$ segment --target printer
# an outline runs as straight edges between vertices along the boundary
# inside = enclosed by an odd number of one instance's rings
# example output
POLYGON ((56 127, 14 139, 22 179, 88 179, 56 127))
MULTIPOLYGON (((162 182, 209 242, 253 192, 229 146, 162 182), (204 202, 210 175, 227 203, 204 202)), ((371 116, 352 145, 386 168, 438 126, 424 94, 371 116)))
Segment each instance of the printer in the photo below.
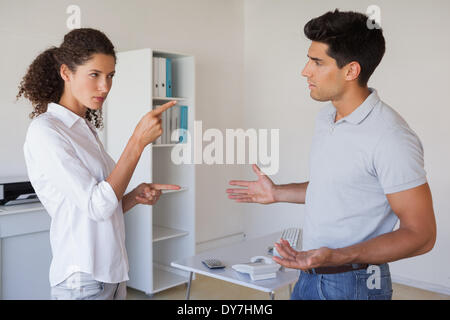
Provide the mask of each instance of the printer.
POLYGON ((0 205, 11 205, 28 203, 33 202, 39 202, 38 198, 33 187, 28 179, 23 177, 15 177, 13 178, 0 178, 0 205))

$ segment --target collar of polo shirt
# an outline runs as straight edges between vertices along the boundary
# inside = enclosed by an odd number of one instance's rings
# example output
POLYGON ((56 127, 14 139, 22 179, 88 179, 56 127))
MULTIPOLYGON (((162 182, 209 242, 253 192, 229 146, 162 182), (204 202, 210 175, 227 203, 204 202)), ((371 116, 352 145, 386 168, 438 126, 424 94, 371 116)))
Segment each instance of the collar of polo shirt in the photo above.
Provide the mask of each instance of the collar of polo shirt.
MULTIPOLYGON (((363 121, 367 117, 374 107, 380 100, 376 90, 372 88, 369 88, 370 94, 363 103, 350 114, 345 117, 338 120, 335 124, 345 121, 357 125, 363 121)), ((336 108, 333 106, 330 113, 330 118, 333 124, 336 114, 336 108)))

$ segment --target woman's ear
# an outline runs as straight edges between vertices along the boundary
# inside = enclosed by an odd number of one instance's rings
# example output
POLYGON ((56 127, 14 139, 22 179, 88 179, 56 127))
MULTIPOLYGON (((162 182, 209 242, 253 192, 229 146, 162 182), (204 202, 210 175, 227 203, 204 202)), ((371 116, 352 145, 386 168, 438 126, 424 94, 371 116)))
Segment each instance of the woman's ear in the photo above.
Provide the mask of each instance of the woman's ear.
POLYGON ((62 64, 60 67, 60 74, 63 80, 69 82, 70 82, 70 76, 71 72, 67 65, 66 64, 62 64))

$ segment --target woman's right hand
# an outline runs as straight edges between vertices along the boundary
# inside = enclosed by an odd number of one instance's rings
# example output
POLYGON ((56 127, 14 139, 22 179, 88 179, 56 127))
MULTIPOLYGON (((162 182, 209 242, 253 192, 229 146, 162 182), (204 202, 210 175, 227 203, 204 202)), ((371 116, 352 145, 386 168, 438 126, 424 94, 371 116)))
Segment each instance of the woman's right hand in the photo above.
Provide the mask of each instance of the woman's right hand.
POLYGON ((145 114, 136 127, 133 134, 139 143, 140 147, 143 149, 149 144, 157 139, 162 134, 163 130, 161 123, 161 116, 163 112, 172 107, 178 103, 175 101, 171 101, 145 114))

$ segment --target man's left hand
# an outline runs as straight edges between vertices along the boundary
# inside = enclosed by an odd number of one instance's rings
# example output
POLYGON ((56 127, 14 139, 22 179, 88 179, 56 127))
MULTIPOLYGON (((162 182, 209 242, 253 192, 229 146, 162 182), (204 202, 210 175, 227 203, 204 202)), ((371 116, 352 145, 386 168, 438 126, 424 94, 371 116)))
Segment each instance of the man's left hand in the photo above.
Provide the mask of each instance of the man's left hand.
POLYGON ((323 247, 318 249, 306 251, 296 251, 290 246, 288 241, 281 239, 280 242, 275 244, 277 250, 281 257, 274 256, 273 260, 283 266, 296 269, 305 270, 330 265, 332 252, 333 250, 329 248, 323 247))

